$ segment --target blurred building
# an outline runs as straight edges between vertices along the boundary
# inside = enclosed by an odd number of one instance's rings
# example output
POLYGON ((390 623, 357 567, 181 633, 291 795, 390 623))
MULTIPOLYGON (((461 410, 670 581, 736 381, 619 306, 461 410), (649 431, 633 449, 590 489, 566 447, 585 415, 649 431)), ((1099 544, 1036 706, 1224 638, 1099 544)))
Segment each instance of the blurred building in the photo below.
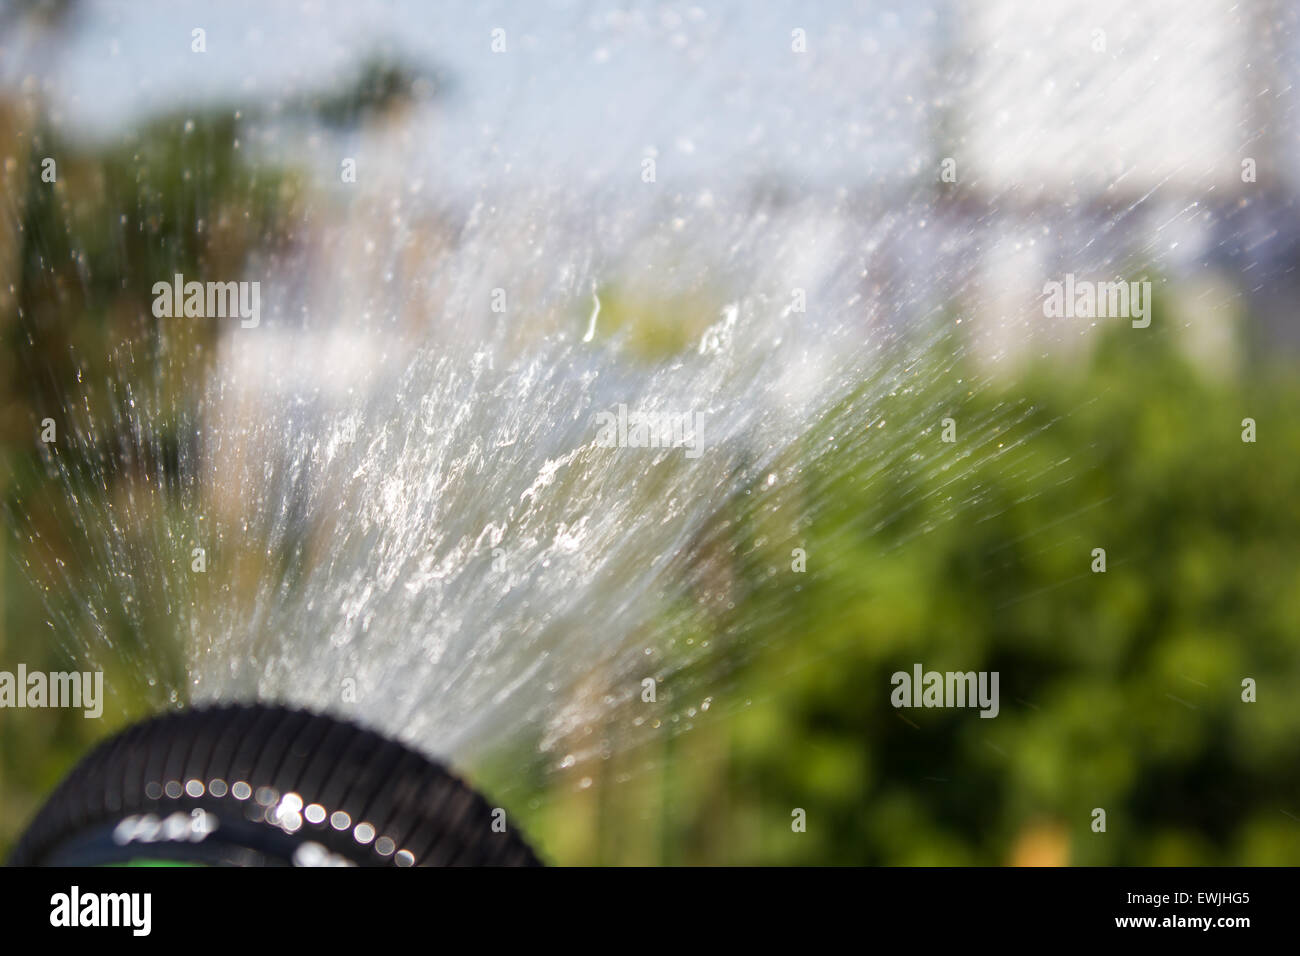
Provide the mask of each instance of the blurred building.
POLYGON ((962 179, 985 191, 1026 202, 1045 197, 1084 203, 1106 195, 1135 202, 1156 188, 1190 196, 1241 187, 1241 161, 1250 156, 1269 167, 1271 98, 1259 94, 1276 83, 1268 74, 1267 38, 1259 35, 1272 21, 1262 15, 1269 2, 1237 4, 1213 0, 1048 0, 989 0, 963 5, 962 46, 969 51, 969 82, 958 96, 959 138, 964 165, 962 179))
POLYGON ((1081 326, 1043 317, 1042 284, 1070 272, 1095 282, 1130 278, 1153 262, 1163 274, 1145 273, 1158 288, 1194 276, 1198 289, 1180 300, 1191 309, 1174 316, 1193 353, 1219 363, 1247 294, 1273 337, 1286 336, 1292 323, 1276 321, 1277 306, 1292 297, 1284 279, 1300 248, 1289 208, 1294 193, 1283 166, 1277 134, 1286 82, 1280 71, 1287 60, 1276 2, 1236 4, 1214 0, 1041 0, 986 0, 959 6, 951 39, 960 87, 951 94, 948 120, 936 148, 956 161, 954 228, 992 230, 981 245, 974 297, 982 313, 972 317, 977 350, 998 359, 1078 347, 1089 340, 1081 326), (1255 262, 1262 255, 1282 257, 1276 288, 1269 288, 1255 262))

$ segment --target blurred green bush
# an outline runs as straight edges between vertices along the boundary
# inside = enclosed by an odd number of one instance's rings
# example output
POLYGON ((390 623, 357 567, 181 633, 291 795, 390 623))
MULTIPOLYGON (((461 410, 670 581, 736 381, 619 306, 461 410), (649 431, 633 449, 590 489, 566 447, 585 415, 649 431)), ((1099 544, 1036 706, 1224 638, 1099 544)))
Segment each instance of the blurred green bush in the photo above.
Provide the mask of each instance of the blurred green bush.
MULTIPOLYGON (((1291 357, 1253 366, 1236 379, 1208 375, 1183 358, 1175 317, 1158 310, 1151 330, 1112 329, 1080 368, 1045 361, 996 387, 963 392, 974 370, 957 367, 879 403, 881 427, 827 455, 804 451, 804 498, 813 521, 795 540, 807 553, 807 573, 790 571, 788 552, 760 555, 737 539, 738 573, 752 585, 732 619, 716 622, 716 640, 741 632, 759 649, 690 732, 612 768, 576 766, 533 796, 527 820, 556 859, 622 863, 1293 865, 1300 859, 1300 596, 1296 589, 1300 504, 1289 491, 1300 486, 1300 381, 1291 357), (891 708, 889 675, 919 662, 927 669, 1000 672, 1001 713, 989 721, 973 710, 891 708), (956 444, 940 445, 938 421, 951 413, 960 425, 956 444), (1257 421, 1258 441, 1242 442, 1242 419, 1257 421), (1257 702, 1243 702, 1243 679, 1257 682, 1257 702), (1092 832, 1094 808, 1106 810, 1106 832, 1092 832), (1094 548, 1105 548, 1106 572, 1093 572, 1094 548), (791 829, 795 810, 806 813, 806 832, 791 829)), ((808 449, 825 442, 843 423, 835 420, 807 437, 808 449)), ((951 343, 943 342, 928 368, 951 366, 951 343)))

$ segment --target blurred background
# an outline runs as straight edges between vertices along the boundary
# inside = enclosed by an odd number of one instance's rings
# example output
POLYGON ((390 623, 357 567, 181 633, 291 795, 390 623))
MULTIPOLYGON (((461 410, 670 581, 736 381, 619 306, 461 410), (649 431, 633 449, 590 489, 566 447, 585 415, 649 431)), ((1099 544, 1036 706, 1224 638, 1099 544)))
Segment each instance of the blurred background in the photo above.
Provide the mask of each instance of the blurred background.
MULTIPOLYGON (((17 533, 0 536, 0 670, 69 670, 93 657, 115 693, 102 721, 71 711, 0 711, 0 854, 92 742, 160 706, 184 706, 192 681, 171 598, 97 612, 97 643, 73 632, 87 595, 149 593, 149 582, 101 582, 96 538, 121 534, 124 507, 140 550, 174 544, 157 530, 184 501, 186 462, 234 472, 260 460, 257 446, 192 447, 190 431, 216 364, 240 367, 240 389, 221 389, 221 422, 257 417, 305 375, 347 392, 351 365, 378 368, 419 341, 476 337, 486 317, 429 328, 513 271, 599 273, 600 330, 643 367, 671 366, 755 274, 776 287, 847 290, 823 321, 897 344, 836 399, 870 416, 817 416, 781 454, 798 485, 770 508, 737 493, 712 519, 679 592, 666 599, 659 634, 717 649, 692 701, 650 715, 651 731, 592 747, 556 745, 552 727, 523 721, 455 763, 515 816, 549 862, 576 864, 1295 864, 1300 858, 1300 362, 1296 8, 1283 2, 1197 0, 772 4, 94 3, 0 2, 0 492, 17 533), (294 350, 252 357, 232 344, 238 325, 211 319, 161 328, 148 307, 159 278, 263 276, 274 266, 341 315, 381 312, 393 322, 385 338, 341 339, 339 322, 269 291, 262 308, 293 331, 294 350), (1042 283, 1066 274, 1153 282, 1153 323, 1044 319, 1042 283), (890 674, 920 661, 929 669, 999 671, 1001 716, 889 707, 890 674), (57 468, 39 440, 41 420, 72 409, 98 438, 60 448, 57 468), (977 450, 944 460, 930 426, 952 413, 977 450), (807 553, 812 574, 781 577, 793 541, 807 553), (119 407, 149 395, 148 436, 119 407), (774 235, 761 259, 736 237, 774 235), (348 361, 322 366, 304 358, 343 351, 348 361), (356 159, 356 182, 340 178, 340 157, 356 159), (1107 809, 1107 833, 1092 832, 1094 807, 1107 809), (1257 702, 1242 702, 1242 679, 1257 681, 1257 702), (57 156, 57 181, 42 180, 44 158, 57 156), (1098 546, 1109 556, 1105 574, 1090 570, 1098 546)), ((587 315, 596 285, 539 286, 533 336, 587 315)), ((333 516, 300 514, 304 536, 333 516)), ((253 594, 231 580, 220 601, 253 594)))

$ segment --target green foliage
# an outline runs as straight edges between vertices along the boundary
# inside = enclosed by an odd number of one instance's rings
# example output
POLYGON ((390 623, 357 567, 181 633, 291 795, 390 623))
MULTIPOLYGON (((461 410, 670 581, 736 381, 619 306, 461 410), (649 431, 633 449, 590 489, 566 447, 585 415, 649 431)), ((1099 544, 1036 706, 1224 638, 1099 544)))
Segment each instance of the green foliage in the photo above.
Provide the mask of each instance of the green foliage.
POLYGON ((882 435, 865 455, 811 457, 806 498, 824 503, 803 540, 809 572, 767 580, 730 625, 764 648, 729 696, 756 703, 693 735, 719 738, 728 755, 704 771, 683 755, 679 773, 717 776, 713 792, 726 792, 726 813, 710 802, 680 805, 674 826, 686 832, 713 827, 732 862, 954 864, 1028 861, 1097 864, 1294 863, 1300 844, 1295 798, 1300 780, 1300 667, 1295 562, 1300 506, 1286 491, 1300 483, 1300 425, 1288 413, 1300 395, 1288 368, 1254 369, 1249 381, 1211 381, 1182 359, 1168 315, 1149 330, 1113 329, 1081 370, 1042 365, 1001 386, 966 394, 941 375, 880 414, 887 422, 926 406, 936 420, 963 399, 957 419, 971 437, 941 446, 936 434, 882 435), (891 708, 889 675, 919 662, 929 670, 998 670, 1002 713, 990 721, 972 710, 891 708), (1259 422, 1259 442, 1243 443, 1241 420, 1259 422), (807 810, 807 833, 791 833, 792 809, 807 810), (1242 702, 1242 679, 1258 681, 1258 703, 1242 702), (1107 833, 1090 830, 1094 807, 1107 810, 1107 833), (900 479, 900 460, 918 453, 925 460, 900 479), (1106 572, 1092 572, 1093 548, 1106 550, 1106 572), (965 455, 961 469, 944 469, 944 458, 965 455))
POLYGON ((445 71, 417 68, 395 62, 380 55, 365 62, 354 80, 341 88, 297 104, 299 111, 313 113, 330 125, 344 127, 357 125, 368 115, 389 110, 423 97, 444 96, 451 88, 451 82, 445 71))

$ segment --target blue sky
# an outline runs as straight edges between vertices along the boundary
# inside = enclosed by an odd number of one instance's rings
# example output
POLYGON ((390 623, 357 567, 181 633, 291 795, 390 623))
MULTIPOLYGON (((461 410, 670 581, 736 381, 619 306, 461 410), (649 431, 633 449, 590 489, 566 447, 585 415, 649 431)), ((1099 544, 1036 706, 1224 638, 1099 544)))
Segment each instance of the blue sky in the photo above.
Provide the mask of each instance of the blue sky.
POLYGON ((897 2, 835 3, 707 3, 621 4, 559 0, 525 3, 357 3, 140 0, 86 4, 71 34, 49 52, 12 57, 0 73, 9 83, 32 70, 48 76, 66 128, 95 137, 109 136, 136 117, 210 101, 267 105, 279 96, 326 87, 373 50, 392 50, 417 63, 443 65, 457 82, 437 118, 438 161, 467 169, 510 165, 515 174, 550 176, 580 168, 598 175, 635 166, 648 151, 701 175, 733 177, 740 172, 778 171, 790 177, 854 182, 921 158, 928 131, 936 23, 934 4, 897 2), (206 29, 208 53, 196 56, 189 48, 192 28, 206 29), (790 35, 796 27, 807 31, 807 54, 793 54, 790 35), (494 28, 505 29, 507 52, 493 55, 489 46, 494 28))

